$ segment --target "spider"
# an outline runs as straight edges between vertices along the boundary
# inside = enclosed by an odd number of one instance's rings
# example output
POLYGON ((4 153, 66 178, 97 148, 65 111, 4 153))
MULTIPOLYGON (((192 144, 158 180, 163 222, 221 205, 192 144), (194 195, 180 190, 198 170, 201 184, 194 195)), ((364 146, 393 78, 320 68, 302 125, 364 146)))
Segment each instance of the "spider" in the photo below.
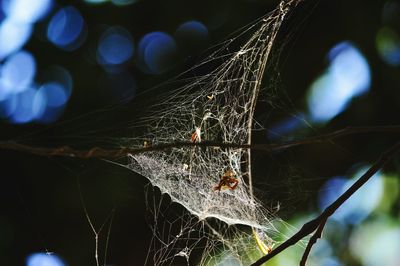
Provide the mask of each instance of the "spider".
POLYGON ((222 175, 219 182, 217 186, 214 187, 214 191, 220 191, 226 189, 235 190, 239 182, 239 180, 235 178, 235 175, 233 171, 232 170, 228 170, 222 175))
POLYGON ((201 131, 199 127, 196 127, 195 131, 194 132, 191 136, 191 142, 193 143, 197 142, 201 142, 201 131))

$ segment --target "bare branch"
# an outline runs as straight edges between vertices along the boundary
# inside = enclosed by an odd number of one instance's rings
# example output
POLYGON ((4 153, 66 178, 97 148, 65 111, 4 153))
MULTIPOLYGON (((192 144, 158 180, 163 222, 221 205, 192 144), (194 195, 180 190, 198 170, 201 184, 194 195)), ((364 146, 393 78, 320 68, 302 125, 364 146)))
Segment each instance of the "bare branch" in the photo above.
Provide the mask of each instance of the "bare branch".
POLYGON ((292 141, 283 143, 263 144, 247 144, 225 143, 206 141, 198 142, 194 143, 190 142, 176 142, 156 145, 139 148, 134 148, 124 147, 113 149, 105 149, 97 147, 87 150, 79 150, 66 146, 55 148, 39 147, 31 146, 11 141, 0 142, 0 149, 14 150, 15 151, 28 153, 40 156, 59 156, 80 158, 87 159, 92 158, 115 159, 123 157, 132 154, 136 154, 154 151, 158 151, 192 146, 205 147, 232 148, 241 148, 269 152, 283 150, 299 146, 327 141, 350 135, 368 133, 400 133, 400 126, 383 126, 379 127, 350 127, 330 133, 300 140, 292 141))
MULTIPOLYGON (((261 265, 267 261, 287 248, 295 244, 302 239, 313 232, 318 229, 322 232, 324 225, 329 217, 347 200, 359 189, 376 173, 387 163, 394 157, 396 153, 400 151, 400 141, 388 150, 382 154, 380 158, 348 189, 334 202, 325 209, 318 217, 303 225, 303 226, 299 231, 268 254, 262 257, 251 265, 254 266, 261 265)), ((321 236, 317 231, 316 234, 310 241, 316 239, 321 236)), ((314 243, 312 243, 306 247, 310 250, 314 243)), ((306 249, 305 256, 307 257, 309 252, 306 249)))

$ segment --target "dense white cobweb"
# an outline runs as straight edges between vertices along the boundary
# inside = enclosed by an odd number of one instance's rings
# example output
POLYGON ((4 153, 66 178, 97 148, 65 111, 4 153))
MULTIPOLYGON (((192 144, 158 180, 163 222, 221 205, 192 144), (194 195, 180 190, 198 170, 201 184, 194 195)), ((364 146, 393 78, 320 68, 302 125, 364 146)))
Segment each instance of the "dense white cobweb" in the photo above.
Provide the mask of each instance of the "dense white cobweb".
MULTIPOLYGON (((143 119, 141 123, 147 127, 145 135, 129 143, 133 148, 145 145, 156 145, 179 142, 195 142, 210 141, 224 143, 251 144, 251 134, 253 127, 253 115, 265 68, 271 53, 272 47, 278 31, 287 13, 296 1, 287 0, 281 2, 275 10, 250 26, 238 36, 230 40, 208 58, 202 65, 221 63, 215 69, 185 85, 175 89, 160 102, 151 109, 150 115, 143 119), (235 52, 231 52, 234 42, 247 37, 235 52)), ((129 168, 149 179, 152 185, 158 187, 162 193, 168 194, 171 200, 184 206, 190 214, 181 216, 180 222, 185 224, 180 233, 168 236, 155 264, 163 264, 168 257, 181 256, 189 256, 194 243, 202 241, 201 230, 196 229, 199 235, 188 237, 184 230, 194 230, 190 224, 193 216, 198 221, 205 221, 211 217, 223 222, 227 225, 245 225, 259 232, 267 232, 272 230, 271 215, 255 198, 252 191, 251 166, 250 150, 243 148, 225 148, 190 146, 181 146, 165 150, 158 150, 130 156, 129 168), (239 182, 236 188, 219 191, 214 189, 219 184, 221 177, 228 171, 233 171, 232 177, 239 182), (185 234, 187 243, 185 247, 177 249, 172 248, 175 242, 185 234)), ((210 226, 210 234, 226 240, 228 229, 223 232, 214 229, 210 226)), ((273 241, 265 236, 267 242, 273 241)), ((236 242, 242 241, 236 236, 236 242)), ((229 248, 229 243, 222 243, 229 248)), ((254 237, 249 235, 240 238, 254 237)))

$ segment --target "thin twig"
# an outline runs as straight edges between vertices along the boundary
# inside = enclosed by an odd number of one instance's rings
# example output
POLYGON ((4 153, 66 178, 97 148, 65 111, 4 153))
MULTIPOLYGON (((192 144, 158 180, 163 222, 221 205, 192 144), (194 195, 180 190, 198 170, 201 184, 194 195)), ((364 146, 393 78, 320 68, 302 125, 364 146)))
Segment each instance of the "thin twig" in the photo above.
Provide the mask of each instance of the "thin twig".
MULTIPOLYGON (((382 154, 380 158, 348 189, 334 202, 330 205, 316 218, 310 221, 303 225, 301 229, 295 234, 287 240, 273 250, 268 254, 262 257, 251 265, 254 266, 261 265, 267 261, 287 248, 295 244, 299 241, 319 228, 334 212, 360 188, 376 173, 387 163, 393 158, 396 153, 400 151, 400 141, 388 150, 382 154)), ((314 237, 317 238, 318 234, 314 237)), ((323 229, 323 225, 321 229, 323 229)), ((311 249, 312 243, 310 247, 311 249)))
POLYGON ((326 224, 327 220, 327 216, 326 218, 321 220, 319 225, 317 229, 310 239, 303 254, 302 258, 300 262, 300 266, 305 266, 309 255, 311 250, 313 246, 317 241, 318 239, 322 237, 322 233, 326 224))
POLYGON ((59 156, 80 158, 87 159, 91 158, 116 159, 130 155, 143 153, 147 152, 167 150, 174 148, 180 148, 194 146, 202 147, 231 148, 240 148, 270 152, 283 150, 299 146, 327 141, 350 135, 368 133, 400 133, 400 126, 381 126, 379 127, 350 127, 330 133, 300 140, 291 141, 283 143, 265 144, 246 144, 224 143, 209 141, 203 141, 198 143, 186 142, 175 142, 163 144, 151 145, 146 147, 134 148, 124 147, 113 149, 105 149, 97 147, 87 150, 79 150, 66 146, 54 148, 38 147, 28 145, 12 141, 8 141, 0 142, 0 149, 14 150, 15 151, 28 153, 40 156, 59 156))

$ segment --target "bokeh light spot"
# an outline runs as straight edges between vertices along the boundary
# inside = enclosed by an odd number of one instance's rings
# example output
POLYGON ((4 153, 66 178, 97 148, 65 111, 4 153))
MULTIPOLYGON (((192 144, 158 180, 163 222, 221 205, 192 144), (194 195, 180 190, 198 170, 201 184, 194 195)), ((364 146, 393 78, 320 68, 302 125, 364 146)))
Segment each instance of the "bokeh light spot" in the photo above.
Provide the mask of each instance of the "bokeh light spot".
POLYGON ((35 120, 40 123, 51 123, 57 120, 63 113, 65 106, 69 99, 70 95, 70 91, 63 83, 53 82, 47 82, 40 87, 37 92, 35 100, 38 105, 35 120))
POLYGON ((314 122, 326 122, 345 110, 352 98, 363 94, 368 91, 371 83, 371 75, 368 63, 360 51, 348 42, 342 42, 330 50, 328 57, 330 61, 330 65, 326 72, 322 75, 311 85, 307 100, 311 117, 314 122))
POLYGON ((52 17, 47 29, 47 37, 52 43, 60 48, 71 51, 77 49, 83 42, 86 36, 85 33, 85 25, 84 20, 79 11, 75 7, 69 6, 59 10, 56 14, 52 17))
POLYGON ((348 98, 361 95, 366 92, 369 88, 371 80, 370 75, 371 77, 370 69, 368 63, 365 58, 358 49, 351 44, 346 42, 341 44, 345 46, 338 54, 331 58, 331 64, 329 70, 334 79, 338 89, 339 93, 344 95, 348 98))
POLYGON ((134 52, 134 46, 132 38, 129 32, 125 29, 121 27, 114 27, 107 30, 102 36, 99 42, 97 53, 97 59, 99 64, 104 65, 116 65, 121 64, 125 62, 131 58, 134 52))
POLYGON ((0 23, 0 61, 2 60, 10 54, 20 49, 27 41, 30 37, 32 32, 32 28, 31 24, 18 24, 7 18, 0 23))
POLYGON ((36 73, 36 65, 34 57, 29 53, 25 51, 21 51, 9 57, 2 67, 0 72, 1 86, 8 91, 13 93, 17 93, 22 91, 26 89, 32 83, 36 73))
POLYGON ((180 47, 190 50, 195 50, 200 48, 205 45, 208 39, 208 30, 206 26, 202 23, 198 21, 189 21, 180 25, 177 29, 175 33, 175 37, 180 47))
POLYGON ((343 177, 334 177, 326 181, 326 182, 320 190, 319 195, 319 205, 320 209, 324 209, 325 207, 330 205, 337 197, 341 192, 345 186, 348 180, 349 179, 347 179, 343 177))
MULTIPOLYGON (((332 218, 350 224, 357 224, 364 220, 378 205, 382 197, 383 191, 383 183, 380 174, 375 174, 362 188, 353 195, 351 201, 346 201, 332 216, 332 218)), ((321 210, 323 210, 328 206, 350 187, 356 180, 360 176, 366 172, 366 167, 356 172, 353 179, 338 178, 334 178, 326 182, 320 191, 319 196, 319 205, 321 210)))
POLYGON ((33 23, 37 21, 42 18, 49 12, 52 5, 52 0, 4 0, 2 3, 2 7, 4 12, 8 17, 10 19, 15 22, 20 23, 33 23))
POLYGON ((51 83, 47 83, 43 85, 42 86, 39 90, 43 93, 46 100, 47 105, 51 107, 59 107, 64 105, 68 100, 69 96, 67 91, 62 85, 58 83, 53 82, 51 83))
POLYGON ((33 88, 30 88, 20 93, 15 95, 16 99, 16 105, 15 109, 11 115, 10 114, 9 120, 13 123, 19 124, 31 122, 32 120, 36 118, 37 113, 39 109, 40 108, 34 107, 33 100, 37 91, 33 88))
POLYGON ((353 256, 359 259, 362 264, 366 266, 387 265, 398 265, 400 260, 400 226, 393 226, 394 222, 383 216, 381 219, 366 223, 356 227, 350 238, 350 250, 353 256))
POLYGON ((376 46, 379 54, 383 60, 387 63, 391 65, 396 65, 394 66, 400 65, 400 36, 394 31, 389 28, 383 28, 378 31, 376 38, 376 46))
POLYGON ((322 122, 327 121, 334 117, 342 111, 343 111, 348 104, 348 100, 343 93, 339 93, 336 91, 340 90, 335 83, 333 76, 326 72, 325 74, 316 79, 312 85, 311 85, 308 97, 308 104, 313 120, 317 122, 322 122))
POLYGON ((53 254, 49 255, 44 253, 36 253, 27 257, 26 261, 26 265, 29 266, 65 266, 64 262, 57 256, 53 254))
POLYGON ((139 63, 142 68, 147 72, 153 74, 160 74, 164 72, 170 68, 173 64, 176 56, 177 49, 175 41, 171 36, 166 33, 162 32, 153 32, 144 36, 139 43, 138 51, 139 63))

